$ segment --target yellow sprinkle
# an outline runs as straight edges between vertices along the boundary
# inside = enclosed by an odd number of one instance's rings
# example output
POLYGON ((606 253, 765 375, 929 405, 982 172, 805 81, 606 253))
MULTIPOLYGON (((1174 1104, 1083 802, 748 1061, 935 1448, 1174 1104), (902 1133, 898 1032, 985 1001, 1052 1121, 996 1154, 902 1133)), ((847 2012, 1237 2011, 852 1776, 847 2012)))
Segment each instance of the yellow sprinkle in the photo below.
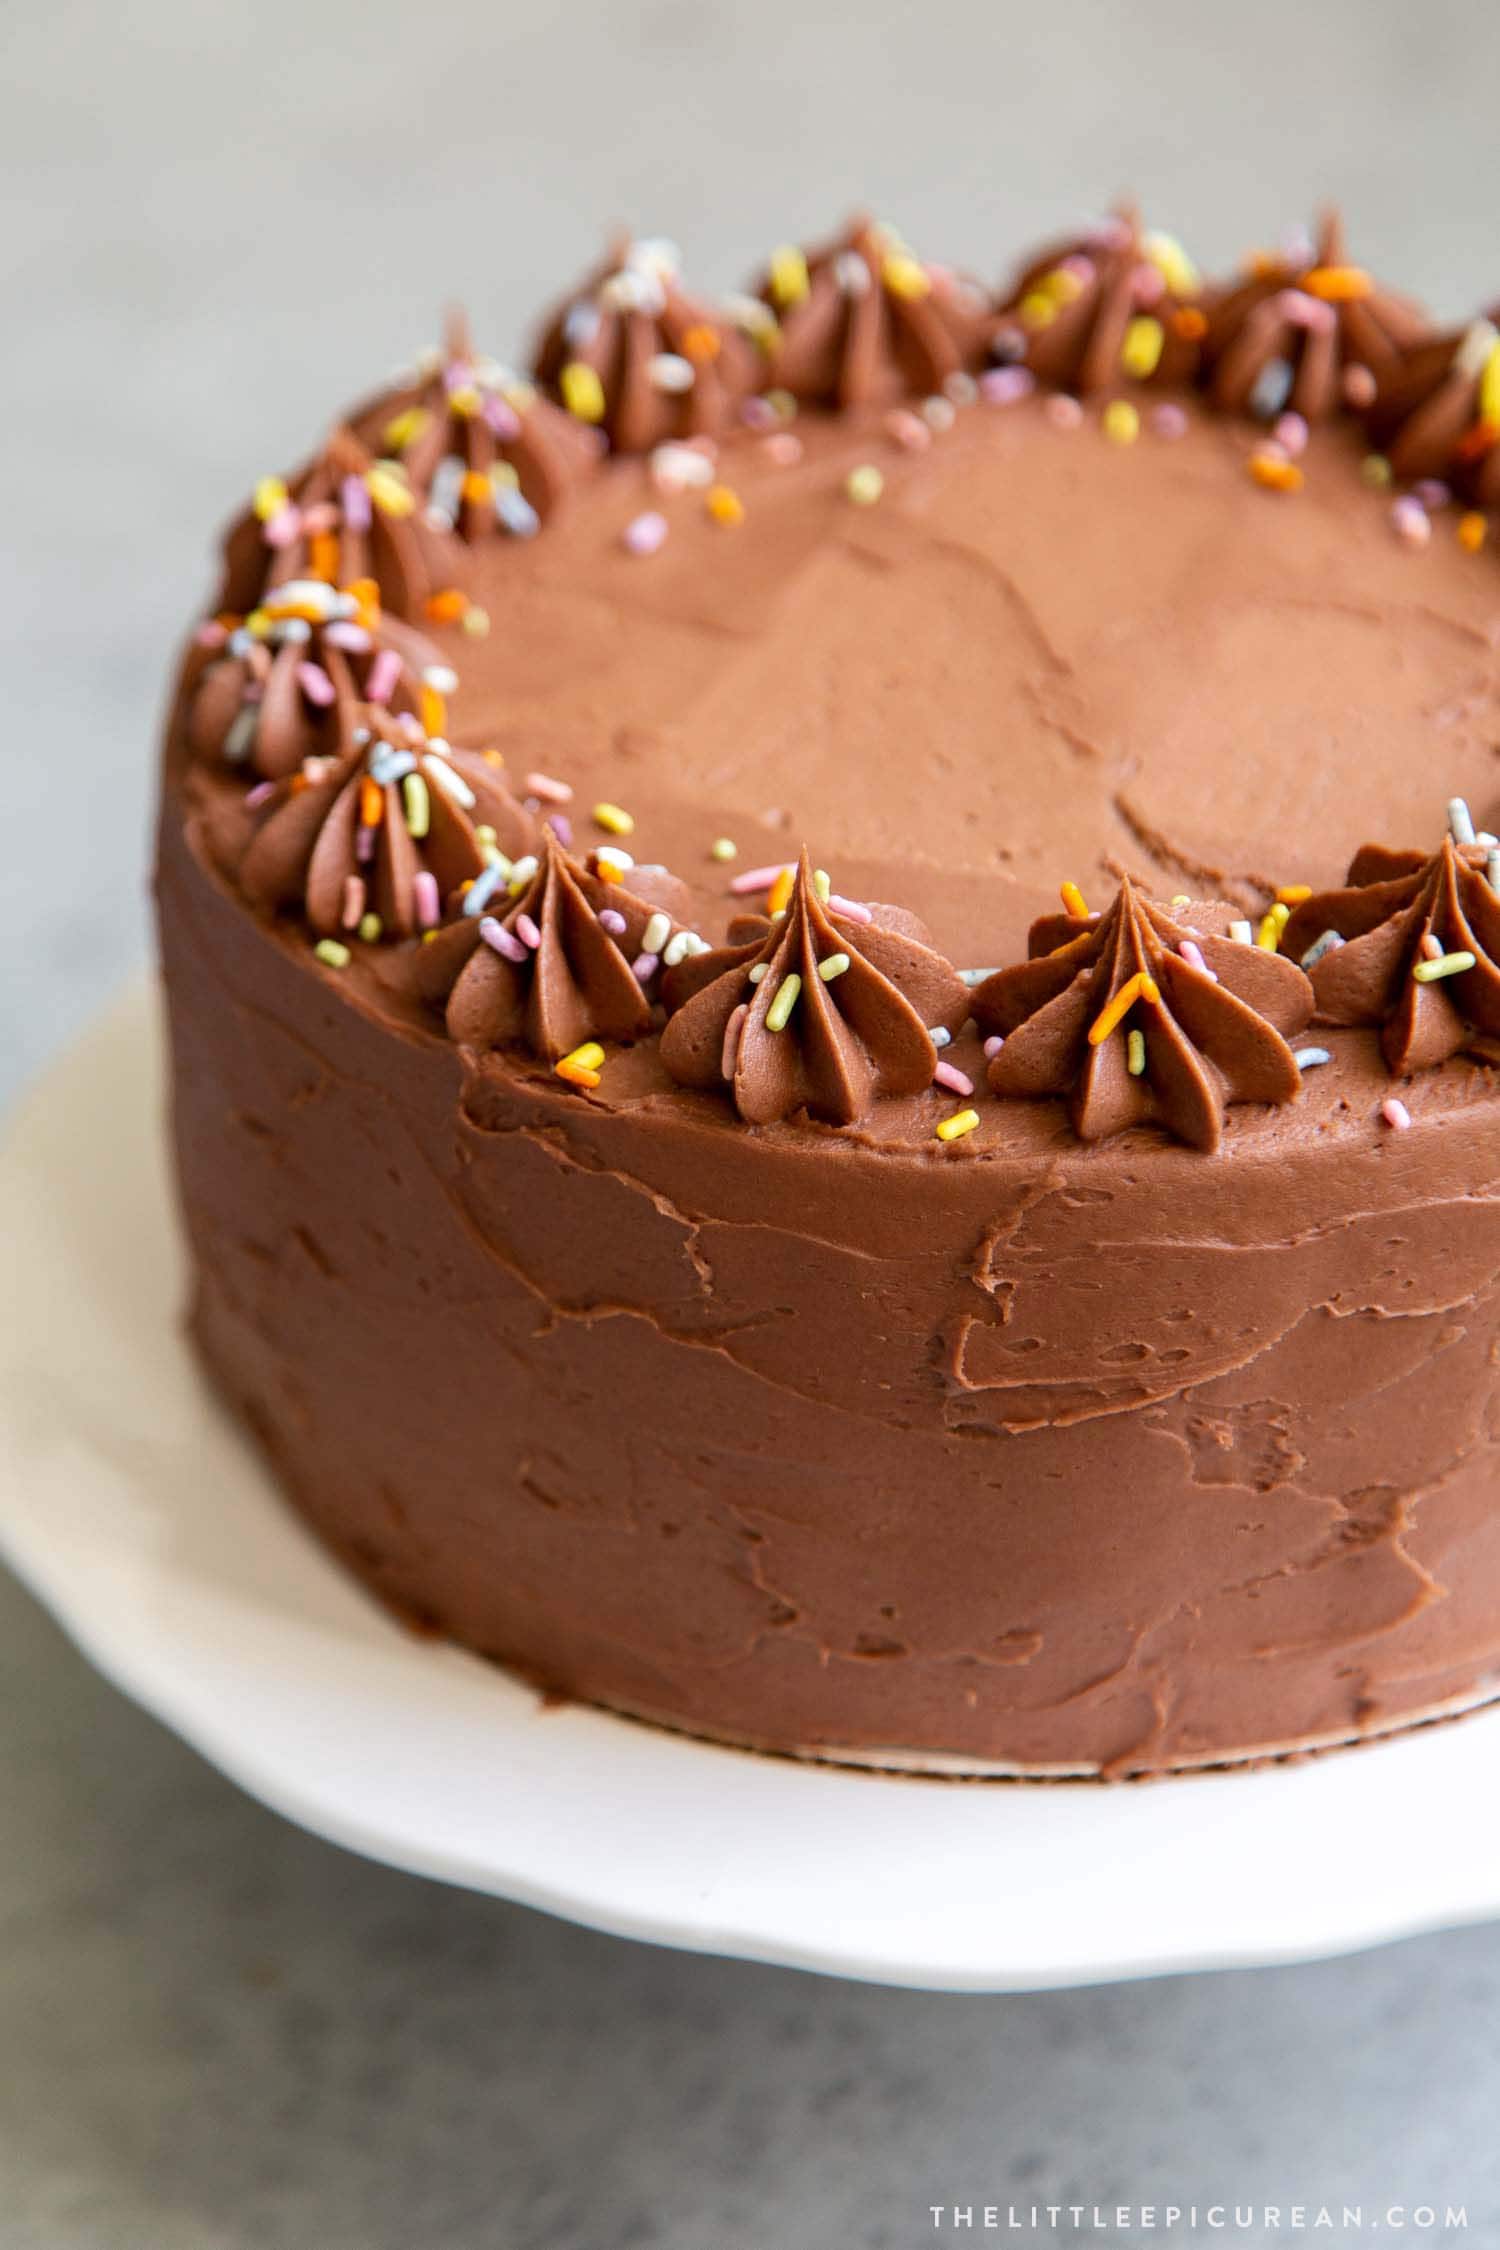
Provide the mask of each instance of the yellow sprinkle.
POLYGON ((919 300, 931 292, 931 281, 922 264, 908 253, 894 252, 885 257, 882 263, 881 276, 884 286, 892 294, 906 301, 919 300))
POLYGON ((825 983, 835 981, 849 970, 851 963, 850 955, 841 951, 825 957, 818 963, 818 976, 825 983))
POLYGON ((1055 307, 1074 302, 1083 292, 1085 283, 1080 274, 1059 266, 1044 274, 1036 285, 1038 291, 1055 307))
POLYGON ((326 965, 335 969, 344 969, 352 958, 348 947, 333 939, 323 939, 317 943, 314 949, 315 956, 326 965))
POLYGON ((519 490, 520 482, 518 472, 510 462, 498 460, 491 465, 487 478, 479 472, 473 472, 465 481, 466 492, 472 482, 478 489, 470 496, 480 500, 486 496, 484 488, 487 484, 492 490, 497 487, 508 491, 519 490))
POLYGON ((268 612, 262 607, 248 613, 244 621, 244 628, 255 639, 265 639, 271 630, 272 620, 268 612))
POLYGON ((1368 272, 1353 266, 1328 266, 1310 269, 1302 278, 1300 286, 1307 294, 1327 302, 1346 302, 1366 297, 1373 293, 1373 283, 1368 272))
POLYGON ((940 1122, 935 1129, 936 1138, 946 1143, 957 1140, 976 1130, 980 1123, 979 1113, 974 1108, 966 1108, 952 1114, 940 1122))
POLYGON ((1153 1004, 1160 999, 1159 988, 1144 970, 1136 972, 1105 1006, 1088 1031, 1088 1044, 1098 1046, 1106 1040, 1139 998, 1153 1004))
POLYGON ((1267 449, 1259 449, 1250 455, 1247 466, 1250 476, 1262 489, 1286 493, 1295 493, 1301 489, 1304 481, 1303 472, 1297 464, 1267 449))
POLYGON ((283 480, 278 477, 265 477, 258 481, 254 489, 253 510, 259 521, 270 521, 288 505, 289 497, 288 490, 283 480))
POLYGON ((364 943, 373 943, 379 940, 383 931, 383 920, 377 912, 369 911, 362 916, 358 925, 358 935, 364 943))
POLYGON ((767 912, 772 915, 783 912, 790 898, 795 878, 794 867, 787 866, 782 869, 773 882, 767 896, 767 912))
POLYGON ((490 620, 488 612, 482 607, 476 604, 471 604, 465 607, 461 620, 461 628, 469 637, 481 639, 487 637, 490 629, 490 620))
POLYGON ((879 501, 884 489, 884 480, 879 468, 865 463, 851 470, 846 478, 845 487, 846 494, 850 501, 859 506, 870 506, 879 501))
POLYGON ((799 973, 790 971, 782 980, 766 1013, 765 1024, 768 1031, 779 1032, 786 1027, 801 991, 803 982, 799 973))
POLYGON ((769 287, 774 303, 782 309, 801 302, 809 295, 810 280, 806 257, 796 245, 782 245, 773 251, 769 263, 769 287))
POLYGON ((1480 376, 1477 398, 1477 418, 1480 423, 1492 426, 1500 423, 1500 343, 1495 343, 1487 354, 1480 376))
POLYGON ((1479 511, 1470 511, 1461 516, 1457 525, 1457 538, 1467 552, 1477 553, 1484 545, 1487 534, 1486 518, 1479 511))
POLYGON ((634 832, 635 824, 633 816, 612 802, 602 801, 594 806, 591 817, 596 825, 607 832, 619 836, 627 836, 634 832))
POLYGON ((1022 298, 1017 308, 1017 315, 1022 325, 1031 330, 1043 329, 1055 320, 1058 308, 1051 297, 1039 290, 1034 289, 1022 298))
POLYGON ((1278 949, 1281 933, 1290 917, 1291 907, 1282 900, 1272 905, 1262 920, 1256 934, 1255 943, 1258 948, 1274 952, 1278 949))
POLYGON ((378 463, 366 473, 365 484, 372 502, 383 513, 399 519, 414 513, 416 502, 408 484, 392 465, 378 463))
POLYGON ((1192 903, 1190 894, 1183 893, 1173 895, 1171 903, 1174 907, 1183 907, 1192 903))
POLYGON ((420 695, 420 717, 423 730, 429 737, 446 735, 447 701, 441 692, 429 685, 423 684, 420 695))
POLYGON ((717 863, 729 863, 738 857, 738 848, 734 841, 726 836, 722 836, 714 840, 710 848, 710 855, 717 863))
POLYGON ((1369 454, 1362 459, 1360 467, 1361 478, 1369 486, 1376 489, 1387 489, 1393 481, 1393 474, 1389 460, 1380 454, 1369 454))
POLYGON ((1183 298, 1195 295, 1200 287, 1200 276, 1194 263, 1177 239, 1168 233, 1153 231, 1145 236, 1142 246, 1147 257, 1162 275, 1173 294, 1183 298))
POLYGON ((429 834, 431 822, 431 804, 430 795, 424 778, 419 773, 408 773, 403 780, 403 798, 407 830, 414 839, 421 840, 429 834))
POLYGON ((715 484, 709 488, 705 496, 705 505, 708 513, 715 521, 727 527, 735 527, 742 523, 745 512, 743 503, 734 489, 722 484, 715 484))
POLYGON ((482 398, 477 386, 465 384, 448 393, 447 403, 450 411, 464 418, 472 418, 478 414, 482 405, 482 398))
POLYGON ((1134 1028, 1127 1034, 1127 1068, 1130 1075, 1139 1076, 1144 1074, 1146 1062, 1146 1052, 1144 1035, 1138 1028, 1134 1028))
POLYGON ((813 882, 816 895, 820 902, 827 903, 831 893, 831 881, 827 871, 820 868, 813 871, 813 882))
POLYGON ((606 402, 602 381, 597 371, 582 362, 574 361, 563 366, 559 379, 559 387, 565 407, 578 419, 596 425, 604 419, 606 402))
POLYGON ((602 1068, 605 1058, 603 1046, 597 1040, 583 1043, 562 1058, 562 1062, 575 1065, 586 1070, 597 1071, 602 1068))
POLYGON ((392 453, 401 453, 425 431, 431 420, 430 411, 414 404, 392 418, 382 433, 382 445, 392 453))
POLYGON ((1311 886, 1304 884, 1281 885, 1275 892, 1275 901, 1290 908, 1300 904, 1312 896, 1311 886))
POLYGON ((1084 897, 1078 886, 1070 881, 1065 881, 1061 886, 1061 900, 1065 909, 1070 915, 1080 918, 1087 918, 1088 910, 1084 897))
POLYGON ((1102 425, 1105 437, 1117 445, 1129 445, 1135 442, 1139 434, 1140 418, 1136 407, 1125 400, 1115 400, 1106 405, 1102 418, 1102 425))
POLYGON ((766 402, 781 422, 789 422, 797 418, 798 404, 795 395, 783 387, 771 387, 764 394, 766 402))
POLYGON ((1121 368, 1126 375, 1138 380, 1146 380, 1154 373, 1160 361, 1165 341, 1165 332, 1160 321, 1142 314, 1128 321, 1121 349, 1121 368))

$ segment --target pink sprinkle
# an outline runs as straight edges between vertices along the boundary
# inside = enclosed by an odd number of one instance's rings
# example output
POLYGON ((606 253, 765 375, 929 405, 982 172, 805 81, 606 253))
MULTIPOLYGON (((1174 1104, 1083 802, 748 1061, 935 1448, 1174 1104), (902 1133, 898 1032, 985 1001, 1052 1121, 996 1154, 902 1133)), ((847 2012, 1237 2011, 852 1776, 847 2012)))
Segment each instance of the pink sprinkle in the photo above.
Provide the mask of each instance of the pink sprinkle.
POLYGON ((1188 965, 1214 983, 1219 981, 1216 973, 1210 969, 1200 948, 1192 939, 1185 938, 1180 942, 1179 953, 1188 965))
POLYGON ((486 916, 481 918, 479 926, 479 937, 505 959, 513 963, 522 963, 528 958, 526 947, 494 917, 486 916))
POLYGON ((349 653, 358 654, 368 653, 373 647, 372 637, 367 629, 349 620, 335 620, 324 626, 322 636, 325 643, 349 653))
POLYGON ((366 897, 366 884, 357 874, 351 874, 346 878, 343 889, 341 924, 346 929, 356 928, 364 914, 366 897))
POLYGON ((1274 300, 1276 311, 1287 325, 1312 332, 1327 333, 1331 331, 1336 317, 1332 307, 1300 290, 1289 288, 1280 292, 1274 300))
POLYGON ((903 449, 916 452, 926 449, 931 443, 931 430, 920 416, 906 409, 894 409, 885 418, 886 433, 903 449))
POLYGON ((740 410, 741 419, 749 429, 764 430, 773 426, 777 418, 775 408, 762 395, 752 395, 743 401, 740 410))
POLYGON ((1426 546, 1432 533, 1430 520, 1420 501, 1408 493, 1397 499, 1391 506, 1391 520, 1393 528, 1402 542, 1414 547, 1426 546))
POLYGON ((372 505, 362 477, 351 475, 341 479, 340 494, 344 521, 351 530, 361 532, 369 529, 372 521, 372 505))
POLYGON ((1365 410, 1374 404, 1378 391, 1377 379, 1369 367, 1356 363, 1345 368, 1342 385, 1344 398, 1349 405, 1359 411, 1365 410))
POLYGON ((433 873, 426 869, 417 871, 413 879, 413 898, 419 927, 423 929, 435 928, 441 920, 441 898, 437 881, 433 873))
POLYGON ((375 858, 376 844, 376 833, 372 827, 362 825, 357 828, 355 838, 355 852, 356 860, 363 864, 371 861, 375 858))
POLYGON ((1305 451, 1309 436, 1308 424, 1302 415, 1294 411, 1289 411, 1282 414, 1274 424, 1273 435, 1289 459, 1298 456, 1305 451))
POLYGON ((1035 380, 1030 370, 1023 366, 1012 365, 989 369, 979 377, 979 389, 981 397, 988 405, 1001 406, 1014 404, 1035 390, 1035 380))
POLYGON ((1057 393, 1047 399, 1045 410, 1048 420, 1060 430, 1076 430, 1083 421, 1083 408, 1078 400, 1065 393, 1057 393))
POLYGON ((1135 305, 1139 308, 1147 309, 1156 305, 1161 301, 1166 289, 1165 277, 1156 265, 1148 261, 1137 266, 1132 277, 1132 295, 1135 305))
POLYGON ((1425 958, 1434 959, 1441 958, 1443 953, 1443 945, 1433 932, 1424 933, 1421 942, 1421 950, 1425 958))
POLYGON ((826 904, 830 913, 861 924, 873 923, 873 917, 868 907, 859 902, 848 899, 839 894, 830 894, 826 904))
POLYGON ((623 936, 627 928, 626 918, 615 909, 606 907, 600 910, 597 917, 601 926, 613 937, 623 936))
MULTIPOLYGON (((1096 268, 1094 261, 1083 252, 1071 252, 1062 259, 1058 269, 1086 286, 1095 278, 1096 268)), ((1108 223, 1090 237, 1106 247, 1123 246, 1118 237, 1107 231, 1108 223)))
POLYGON ((1404 1103, 1393 1096, 1383 1104, 1380 1113, 1384 1122, 1393 1129, 1402 1131, 1410 1129, 1412 1121, 1409 1111, 1404 1103))
POLYGON ((745 871, 731 879, 728 888, 730 895, 742 896, 769 889, 784 872, 788 872, 786 865, 781 863, 745 871))
POLYGON ((300 512, 295 506, 289 505, 281 509, 263 524, 262 533, 265 543, 274 549, 282 549, 292 544, 302 530, 302 520, 300 512))
POLYGON ((541 940, 540 931, 535 921, 528 913, 523 912, 517 915, 514 926, 515 932, 525 947, 533 951, 539 948, 541 940))
POLYGON ((339 523, 339 510, 331 500, 311 504, 302 511, 302 529, 308 536, 337 530, 339 523))
POLYGON ((1453 495, 1448 483, 1434 478, 1425 478, 1417 481, 1413 487, 1414 495, 1429 513, 1439 512, 1451 504, 1453 495))
POLYGON ((660 955, 642 951, 631 965, 633 975, 640 984, 645 985, 655 973, 660 964, 660 955))
POLYGON ((367 674, 365 694, 367 702, 383 705, 388 702, 400 679, 402 667, 400 657, 394 649, 384 647, 376 655, 367 674))
POLYGON ((986 1058, 993 1060, 1002 1051, 1005 1041, 1003 1036, 996 1034, 986 1038, 983 1050, 986 1058))
POLYGON ((228 638, 228 629, 220 620, 212 619, 206 621, 197 628, 194 636, 196 645, 202 648, 213 650, 223 648, 228 638))
POLYGON ((254 809, 266 802, 274 793, 275 785, 272 781, 266 780, 255 785, 247 794, 245 801, 247 807, 254 809))
POLYGON ((522 427, 520 418, 507 401, 489 393, 484 399, 481 411, 483 418, 495 435, 503 441, 513 441, 521 435, 522 427))
POLYGON ((561 845, 566 849, 571 847, 573 840, 572 825, 567 815, 559 810, 550 814, 546 823, 561 845))
POLYGON ((795 466, 803 457, 803 441, 791 432, 779 431, 766 438, 762 449, 774 465, 784 467, 795 466))
POLYGON ((632 554, 643 557, 653 554, 661 548, 668 535, 668 523, 664 515, 656 511, 646 511, 631 520, 621 533, 622 545, 632 554))
POLYGON ((532 771, 525 776, 525 788, 532 795, 549 803, 563 805, 572 802, 574 792, 571 786, 539 771, 532 771))
POLYGON ((735 1074, 742 1033, 748 1010, 748 1003, 740 1003, 733 1011, 727 1022, 721 1055, 720 1072, 724 1080, 731 1081, 735 1074))
POLYGON ((335 702, 336 694, 333 684, 326 671, 319 665, 311 661, 303 661, 297 665, 298 682, 308 701, 320 707, 327 707, 335 702))
POLYGON ((1187 414, 1180 405, 1170 402, 1164 402, 1153 409, 1150 416, 1150 426, 1158 437, 1169 441, 1176 441, 1185 436, 1189 425, 1187 414))
POLYGON ((972 1095, 974 1089, 971 1079, 955 1066, 943 1060, 939 1060, 934 1068, 933 1083, 964 1097, 972 1095))

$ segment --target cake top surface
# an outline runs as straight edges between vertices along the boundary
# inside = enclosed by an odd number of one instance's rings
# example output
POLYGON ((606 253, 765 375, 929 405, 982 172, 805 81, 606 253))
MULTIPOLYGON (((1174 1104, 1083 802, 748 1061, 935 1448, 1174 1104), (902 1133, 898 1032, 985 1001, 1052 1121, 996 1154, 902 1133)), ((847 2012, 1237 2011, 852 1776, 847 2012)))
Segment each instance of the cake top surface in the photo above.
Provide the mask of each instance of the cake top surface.
MULTIPOLYGON (((1332 236, 1214 291, 1131 215, 1032 262, 993 298, 860 222, 830 247, 772 256, 751 313, 688 293, 662 247, 623 245, 545 327, 536 366, 553 397, 478 356, 467 333, 354 422, 302 475, 269 485, 231 538, 221 611, 190 658, 182 706, 191 799, 218 868, 360 1002, 436 1028, 433 966, 518 910, 538 838, 578 954, 577 911, 608 917, 611 883, 633 901, 582 983, 597 994, 632 972, 643 1001, 594 1028, 635 1043, 573 1072, 578 1099, 709 1104, 735 1124, 927 1143, 970 1095, 980 1123, 937 1145, 947 1155, 1160 1128, 1202 1149, 1231 1101, 1223 1147, 1375 1115, 1421 1047, 1380 1042, 1382 1016, 1319 1012, 1290 1004, 1303 953, 1366 935, 1371 902, 1310 928, 1363 844, 1434 853, 1452 799, 1468 838, 1498 814, 1500 575, 1482 547, 1486 416, 1500 401, 1472 329, 1443 356, 1419 314, 1374 286, 1332 236), (1101 1038, 1142 1099, 1070 1099, 1066 1072, 1036 1086, 984 1048, 1012 1032, 903 996, 898 947, 919 948, 970 989, 1025 962, 1065 886, 1073 917, 1053 951, 1133 894, 1168 927, 1176 1007, 1151 976, 1101 1038), (1425 442, 1421 490, 1399 491, 1359 417, 1400 429, 1444 383, 1465 387, 1444 483, 1425 442), (1284 978, 1214 972, 1212 949, 1277 939, 1296 916, 1284 978), (770 987, 706 1006, 708 948, 723 978, 763 956, 770 987), (747 909, 782 917, 759 938, 728 926, 747 909), (411 779, 370 772, 407 742, 411 779), (316 880, 286 842, 317 832, 316 880), (795 951, 802 995, 773 1015, 795 951), (722 1043, 716 1073, 703 1059, 710 1018, 722 1043), (1263 1029, 1228 1043, 1237 1007, 1263 1029)), ((1413 962, 1475 960, 1418 980, 1444 1025, 1422 1100, 1471 1100, 1487 1081, 1488 954, 1412 924, 1413 962)), ((436 992, 459 1043, 555 1067, 521 1000, 455 1017, 450 990, 436 992)), ((1472 929, 1494 920, 1485 841, 1460 862, 1472 929)), ((506 992, 523 972, 485 935, 506 992)), ((588 1005, 558 1015, 588 1035, 588 1005)))

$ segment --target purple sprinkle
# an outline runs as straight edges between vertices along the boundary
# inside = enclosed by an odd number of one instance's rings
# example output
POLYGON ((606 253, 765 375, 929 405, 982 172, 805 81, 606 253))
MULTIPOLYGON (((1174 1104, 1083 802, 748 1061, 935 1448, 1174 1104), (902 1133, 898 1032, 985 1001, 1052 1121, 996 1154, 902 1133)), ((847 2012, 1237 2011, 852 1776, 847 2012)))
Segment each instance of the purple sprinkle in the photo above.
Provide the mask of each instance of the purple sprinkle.
POLYGON ((605 907, 598 912, 599 923, 611 936, 618 937, 623 935, 628 927, 625 917, 613 908, 605 907))
POLYGON ((255 785, 247 794, 245 801, 247 807, 254 809, 265 803, 274 792, 275 784, 268 779, 255 785))
POLYGON ((527 948, 494 917, 486 916, 479 921, 479 937, 505 959, 513 963, 521 963, 527 959, 527 948))
POLYGON ((631 965, 633 975, 640 984, 645 985, 656 972, 660 964, 660 956, 654 953, 641 952, 631 965))
POLYGON ((941 1059, 935 1066, 932 1082, 965 1097, 972 1095, 974 1089, 971 1079, 955 1066, 941 1059))
POLYGON ((1391 505, 1391 521, 1396 534, 1403 542, 1415 546, 1427 545, 1431 530, 1430 520, 1420 501, 1413 495, 1403 495, 1391 505))
POLYGON ((659 511, 646 511, 632 519, 626 526, 622 534, 622 543, 628 551, 637 556, 648 556, 658 551, 666 540, 668 533, 667 519, 659 511))
POLYGON ((340 496, 344 520, 350 531, 361 532, 369 530, 372 519, 372 505, 363 478, 351 474, 341 479, 340 496))
POLYGON ((523 912, 517 915, 514 926, 515 933, 525 947, 533 951, 539 949, 541 941, 541 933, 535 921, 528 913, 523 912))
POLYGON ((357 828, 355 839, 355 856, 357 861, 365 863, 374 859, 376 847, 376 837, 375 830, 368 826, 362 825, 357 828))
POLYGON ((979 376, 979 391, 985 402, 992 405, 1010 405, 1029 395, 1035 389, 1035 379, 1028 368, 1017 365, 1008 365, 990 369, 979 376))
POLYGON ((310 661, 304 661, 297 665, 297 676, 299 684, 308 701, 320 707, 331 706, 336 699, 336 692, 332 681, 322 666, 310 661))
POLYGON ((560 844, 566 849, 571 846, 573 839, 572 825, 568 816, 559 810, 551 814, 547 823, 560 844))
POLYGON ((1185 436, 1189 427, 1187 414, 1181 406, 1172 401, 1164 402, 1153 409, 1150 418, 1150 425, 1157 436, 1166 440, 1175 441, 1185 436))
POLYGON ((1005 1043, 1003 1036, 996 1034, 985 1039, 983 1051, 987 1059, 992 1059, 1000 1053, 1005 1043))
POLYGON ((368 702, 382 705, 388 702, 400 679, 402 667, 400 657, 394 649, 382 648, 376 655, 370 667, 366 683, 365 697, 368 702))
POLYGON ((1417 481, 1413 488, 1414 496, 1428 512, 1438 512, 1452 503, 1452 493, 1448 484, 1436 478, 1424 478, 1417 481))
POLYGON ((424 929, 436 927, 441 919, 441 900, 436 877, 426 869, 417 871, 413 879, 413 895, 418 926, 424 929))

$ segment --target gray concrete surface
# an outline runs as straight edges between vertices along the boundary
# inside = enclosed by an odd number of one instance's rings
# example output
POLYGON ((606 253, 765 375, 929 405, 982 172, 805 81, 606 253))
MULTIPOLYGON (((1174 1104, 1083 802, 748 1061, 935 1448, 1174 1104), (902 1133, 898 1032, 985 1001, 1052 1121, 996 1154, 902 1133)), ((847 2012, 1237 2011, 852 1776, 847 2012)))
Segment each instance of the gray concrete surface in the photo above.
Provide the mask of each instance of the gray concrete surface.
MULTIPOLYGON (((1454 0, 1264 0, 1252 11, 1182 0, 738 5, 347 5, 229 10, 198 0, 4 0, 0 7, 0 625, 6 685, 0 854, 0 1099, 77 1028, 145 949, 143 886, 151 749, 168 651, 206 581, 206 533, 261 471, 292 459, 336 403, 425 339, 442 299, 462 288, 497 349, 585 261, 611 218, 675 233, 706 279, 736 281, 768 242, 868 199, 934 250, 992 272, 1032 236, 1131 185, 1208 260, 1222 260, 1339 193, 1369 260, 1453 313, 1497 291, 1492 144, 1500 13, 1454 0)), ((0 1590, 0 2250, 773 2250, 899 2250, 934 2236, 931 2202, 1464 2202, 1475 2244, 1500 2242, 1499 1932, 1465 1932, 1315 1968, 1012 2001, 929 1999, 648 1952, 369 1868, 280 1826, 97 1682, 13 1584, 0 1590)))

